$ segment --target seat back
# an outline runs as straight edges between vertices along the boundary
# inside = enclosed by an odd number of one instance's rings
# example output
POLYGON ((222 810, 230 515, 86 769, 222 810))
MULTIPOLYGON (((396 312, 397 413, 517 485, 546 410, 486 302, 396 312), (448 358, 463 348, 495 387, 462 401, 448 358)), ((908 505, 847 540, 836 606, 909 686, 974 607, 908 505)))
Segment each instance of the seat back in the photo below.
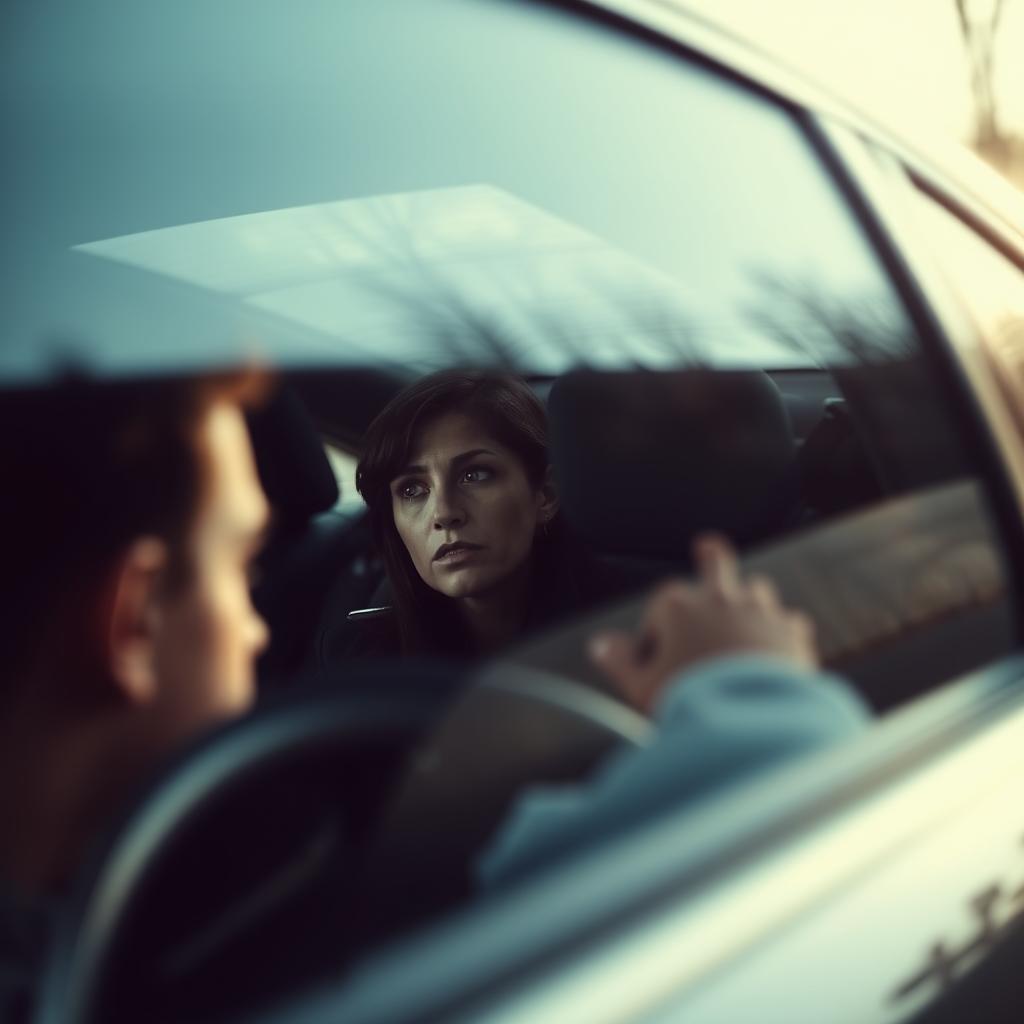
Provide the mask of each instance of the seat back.
POLYGON ((709 528, 725 532, 742 545, 768 537, 796 515, 799 497, 797 451, 783 399, 771 378, 763 372, 690 369, 671 372, 573 372, 557 380, 548 403, 553 463, 563 511, 576 532, 600 555, 673 568, 686 563, 693 534, 709 528))
POLYGON ((301 668, 308 655, 314 627, 329 590, 367 545, 367 532, 358 518, 334 510, 340 492, 320 437, 303 404, 291 388, 282 385, 265 405, 247 415, 260 479, 273 510, 272 530, 259 560, 259 580, 254 590, 254 602, 270 627, 271 643, 259 661, 260 682, 288 676, 301 668))

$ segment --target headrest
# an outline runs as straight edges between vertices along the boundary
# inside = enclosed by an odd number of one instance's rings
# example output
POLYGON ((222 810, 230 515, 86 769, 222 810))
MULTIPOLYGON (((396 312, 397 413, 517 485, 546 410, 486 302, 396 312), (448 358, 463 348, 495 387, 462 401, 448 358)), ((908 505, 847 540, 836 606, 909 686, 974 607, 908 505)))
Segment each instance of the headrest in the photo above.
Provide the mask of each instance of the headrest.
POLYGON ((269 501, 282 521, 290 523, 306 520, 333 507, 339 496, 337 483, 319 436, 306 410, 293 391, 283 385, 267 403, 247 416, 260 478, 269 501))
POLYGON ((573 372, 557 380, 549 399, 551 454, 563 512, 576 533, 602 553, 686 559, 694 532, 713 527, 740 543, 760 539, 777 529, 793 511, 798 494, 795 445, 783 399, 771 378, 763 372, 694 369, 674 372, 573 372))

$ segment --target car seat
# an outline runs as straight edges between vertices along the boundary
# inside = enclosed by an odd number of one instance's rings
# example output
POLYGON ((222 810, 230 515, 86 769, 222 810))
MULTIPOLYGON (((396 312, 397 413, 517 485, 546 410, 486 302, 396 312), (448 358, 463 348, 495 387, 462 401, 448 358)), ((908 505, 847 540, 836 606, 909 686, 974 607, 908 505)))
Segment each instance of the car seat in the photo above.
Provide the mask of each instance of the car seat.
POLYGON ((272 530, 258 564, 259 573, 253 594, 255 605, 270 625, 271 643, 258 664, 261 683, 270 678, 279 680, 301 668, 307 656, 313 633, 328 592, 369 546, 368 530, 360 515, 343 514, 334 508, 340 493, 321 440, 303 404, 291 388, 283 385, 264 406, 249 414, 248 419, 260 479, 273 510, 272 530))
POLYGON ((548 404, 553 465, 563 511, 576 533, 600 556, 635 571, 641 580, 688 567, 691 540, 696 533, 709 528, 726 533, 741 546, 768 538, 799 515, 799 477, 797 451, 783 399, 771 378, 761 371, 717 371, 701 368, 667 372, 573 372, 559 379, 552 388, 548 404))

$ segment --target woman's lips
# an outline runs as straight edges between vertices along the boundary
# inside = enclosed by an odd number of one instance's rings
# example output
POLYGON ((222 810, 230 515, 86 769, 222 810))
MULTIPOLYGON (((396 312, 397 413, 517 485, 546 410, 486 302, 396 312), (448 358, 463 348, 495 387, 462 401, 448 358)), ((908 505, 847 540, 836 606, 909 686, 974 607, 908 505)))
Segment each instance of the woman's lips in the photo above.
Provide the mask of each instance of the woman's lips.
POLYGON ((479 545, 460 544, 449 547, 433 557, 436 564, 447 566, 454 566, 473 559, 482 549, 479 545))

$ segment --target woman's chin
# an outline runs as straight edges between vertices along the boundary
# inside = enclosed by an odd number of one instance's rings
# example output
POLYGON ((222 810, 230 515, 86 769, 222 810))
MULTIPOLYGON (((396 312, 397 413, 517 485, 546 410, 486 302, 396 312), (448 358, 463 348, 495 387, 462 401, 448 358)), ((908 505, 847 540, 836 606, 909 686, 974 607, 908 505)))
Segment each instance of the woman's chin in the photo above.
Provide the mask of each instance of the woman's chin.
POLYGON ((471 598, 488 590, 491 582, 487 579, 485 574, 470 568, 445 572, 444 578, 436 579, 434 589, 446 596, 453 599, 471 598))

